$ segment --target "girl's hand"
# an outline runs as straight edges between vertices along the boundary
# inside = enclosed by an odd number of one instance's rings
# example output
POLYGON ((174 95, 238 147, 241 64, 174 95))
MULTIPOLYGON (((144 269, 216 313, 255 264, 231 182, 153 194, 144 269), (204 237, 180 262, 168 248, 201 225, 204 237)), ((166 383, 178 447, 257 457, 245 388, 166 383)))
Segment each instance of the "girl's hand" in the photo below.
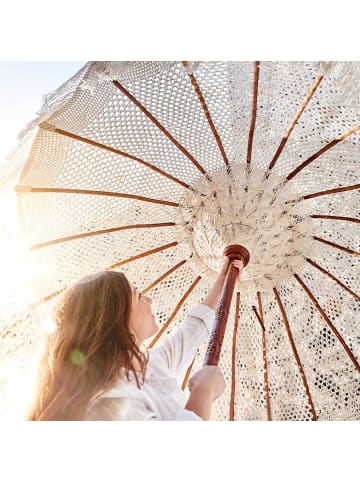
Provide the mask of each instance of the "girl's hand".
POLYGON ((188 384, 190 395, 187 403, 185 406, 186 409, 192 411, 204 420, 209 420, 211 413, 212 402, 217 399, 225 390, 225 380, 223 375, 218 366, 204 366, 191 377, 188 384))
MULTIPOLYGON (((226 277, 225 276, 230 262, 228 257, 225 255, 223 264, 219 274, 216 279, 214 284, 207 295, 201 303, 205 305, 216 311, 218 306, 226 277)), ((239 281, 243 268, 243 262, 239 260, 234 260, 230 263, 237 269, 237 281, 239 281)))
POLYGON ((188 385, 190 392, 200 391, 205 395, 209 396, 211 401, 215 400, 224 392, 225 388, 225 380, 223 374, 218 366, 204 366, 193 375, 189 380, 188 385))
MULTIPOLYGON (((231 261, 231 263, 238 271, 237 279, 238 281, 240 280, 243 269, 243 262, 240 260, 235 260, 231 261)), ((220 276, 225 277, 226 274, 228 269, 230 260, 229 260, 228 256, 224 256, 225 259, 221 268, 220 272, 220 276)))

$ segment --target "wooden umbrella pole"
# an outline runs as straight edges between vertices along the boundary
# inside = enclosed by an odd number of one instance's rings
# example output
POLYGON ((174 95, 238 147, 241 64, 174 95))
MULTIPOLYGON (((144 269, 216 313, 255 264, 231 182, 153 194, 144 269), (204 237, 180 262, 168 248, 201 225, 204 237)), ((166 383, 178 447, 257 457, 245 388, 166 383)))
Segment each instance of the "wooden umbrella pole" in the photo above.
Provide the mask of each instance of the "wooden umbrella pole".
MULTIPOLYGON (((204 365, 218 365, 228 317, 233 293, 238 272, 237 268, 230 264, 226 275, 220 300, 216 314, 214 326, 211 335, 204 361, 204 365)), ((250 259, 250 255, 248 251, 245 247, 238 245, 228 245, 224 251, 224 255, 229 257, 230 261, 235 260, 242 260, 245 268, 250 259)))

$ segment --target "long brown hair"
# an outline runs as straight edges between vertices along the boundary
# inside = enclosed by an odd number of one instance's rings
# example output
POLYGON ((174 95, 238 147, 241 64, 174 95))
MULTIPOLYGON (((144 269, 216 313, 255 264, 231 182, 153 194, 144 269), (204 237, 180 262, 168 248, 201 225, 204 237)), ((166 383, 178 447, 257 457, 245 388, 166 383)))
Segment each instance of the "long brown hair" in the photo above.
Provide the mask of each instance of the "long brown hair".
POLYGON ((69 289, 64 296, 55 316, 57 331, 49 336, 44 357, 40 366, 39 381, 34 404, 27 420, 84 420, 88 405, 102 393, 111 388, 120 380, 122 368, 128 380, 130 371, 134 372, 138 388, 140 383, 135 365, 139 367, 143 383, 148 357, 137 347, 135 336, 129 331, 129 321, 132 293, 130 285, 124 274, 112 271, 105 271, 83 278, 69 289))

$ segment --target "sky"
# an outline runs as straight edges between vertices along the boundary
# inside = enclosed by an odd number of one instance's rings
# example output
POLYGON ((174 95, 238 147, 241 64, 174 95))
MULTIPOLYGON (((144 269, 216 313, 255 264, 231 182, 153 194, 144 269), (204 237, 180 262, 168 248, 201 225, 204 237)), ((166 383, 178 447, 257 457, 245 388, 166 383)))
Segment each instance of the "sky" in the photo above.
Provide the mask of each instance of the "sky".
POLYGON ((43 96, 57 88, 65 81, 74 75, 87 61, 73 61, 69 62, 57 61, 43 61, 34 62, 30 61, 22 62, 8 62, 0 61, 0 161, 0 165, 3 163, 5 158, 17 142, 17 136, 26 126, 31 121, 35 118, 37 113, 41 108, 43 96))

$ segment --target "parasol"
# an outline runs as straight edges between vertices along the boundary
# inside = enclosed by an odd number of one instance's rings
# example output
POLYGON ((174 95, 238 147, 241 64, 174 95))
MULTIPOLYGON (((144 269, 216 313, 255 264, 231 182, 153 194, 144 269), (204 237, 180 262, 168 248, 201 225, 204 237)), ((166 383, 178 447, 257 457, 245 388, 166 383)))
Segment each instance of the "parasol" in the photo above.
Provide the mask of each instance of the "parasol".
MULTIPOLYGON (((161 329, 150 342, 150 347, 176 329, 190 306, 204 298, 219 270, 225 245, 240 244, 250 252, 250 260, 234 290, 219 363, 228 385, 224 394, 213 404, 213 420, 360 420, 360 381, 359 274, 359 183, 360 105, 342 89, 331 63, 297 62, 90 62, 74 77, 46 98, 43 112, 29 129, 31 148, 27 157, 18 160, 24 165, 16 187, 23 236, 30 247, 29 258, 34 275, 31 286, 38 309, 51 304, 63 289, 81 276, 106 268, 123 271, 142 291, 151 293, 155 313, 161 329)), ((8 357, 15 352, 34 352, 41 329, 35 316, 24 326, 17 322, 15 331, 28 341, 13 349, 9 340, 5 343, 8 357)), ((200 348, 190 368, 178 379, 185 391, 189 375, 202 366, 207 344, 200 348)))

